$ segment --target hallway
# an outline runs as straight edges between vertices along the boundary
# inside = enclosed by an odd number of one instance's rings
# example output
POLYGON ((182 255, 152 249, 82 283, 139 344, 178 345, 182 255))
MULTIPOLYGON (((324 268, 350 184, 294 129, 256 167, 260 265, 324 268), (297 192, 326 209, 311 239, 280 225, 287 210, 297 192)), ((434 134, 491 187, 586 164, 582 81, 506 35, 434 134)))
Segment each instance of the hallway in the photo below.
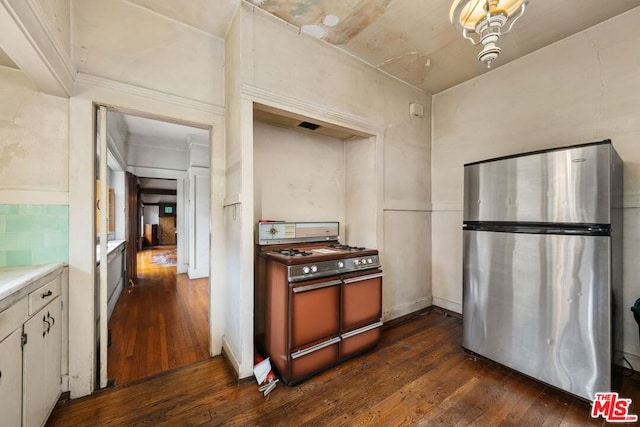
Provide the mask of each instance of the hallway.
POLYGON ((208 278, 190 280, 186 274, 176 275, 176 246, 162 246, 144 250, 138 253, 138 280, 134 286, 128 286, 122 293, 109 322, 111 341, 108 351, 108 378, 118 384, 122 384, 208 358, 208 336, 209 332, 208 317, 209 302, 208 291, 208 278))

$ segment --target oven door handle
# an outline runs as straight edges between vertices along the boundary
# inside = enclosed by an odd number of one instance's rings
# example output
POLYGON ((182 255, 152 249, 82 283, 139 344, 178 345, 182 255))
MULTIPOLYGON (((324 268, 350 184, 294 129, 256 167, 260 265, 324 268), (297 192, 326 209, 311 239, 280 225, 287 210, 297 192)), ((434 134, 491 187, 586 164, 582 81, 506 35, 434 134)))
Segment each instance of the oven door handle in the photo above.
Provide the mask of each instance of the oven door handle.
POLYGON ((332 281, 324 282, 303 286, 293 288, 293 292, 296 293, 306 292, 332 286, 340 285, 342 281, 338 280, 334 280, 332 281))
POLYGON ((360 334, 372 330, 379 328, 383 326, 383 322, 379 321, 375 323, 374 323, 356 330, 345 333, 340 336, 343 340, 360 334))
POLYGON ((349 278, 344 279, 344 283, 347 284, 363 281, 383 277, 383 273, 377 273, 375 274, 368 275, 364 276, 361 276, 349 278))
POLYGON ((325 341, 313 346, 306 349, 300 350, 291 354, 291 358, 295 360, 298 358, 314 352, 322 349, 337 343, 341 341, 340 337, 336 337, 329 340, 325 341))

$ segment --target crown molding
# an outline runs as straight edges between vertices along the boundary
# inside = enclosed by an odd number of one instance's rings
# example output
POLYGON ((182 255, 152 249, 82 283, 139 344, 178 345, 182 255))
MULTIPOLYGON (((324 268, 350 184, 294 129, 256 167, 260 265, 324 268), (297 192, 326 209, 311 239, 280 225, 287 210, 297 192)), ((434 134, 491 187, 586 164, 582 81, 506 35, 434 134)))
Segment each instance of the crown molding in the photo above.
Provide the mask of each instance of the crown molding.
POLYGON ((135 147, 171 151, 185 153, 188 151, 188 145, 183 141, 178 141, 166 138, 160 138, 145 136, 140 138, 139 136, 132 138, 130 136, 127 140, 127 145, 130 147, 135 147), (166 142, 166 146, 162 144, 166 142))
POLYGON ((66 72, 71 78, 73 80, 77 74, 77 70, 70 56, 70 52, 67 52, 59 38, 56 30, 52 26, 41 5, 42 4, 35 0, 22 0, 25 1, 32 11, 45 34, 48 41, 50 43, 61 62, 66 72))
POLYGON ((196 100, 151 89, 141 87, 126 83, 116 81, 102 77, 80 72, 76 76, 74 88, 74 94, 80 93, 80 85, 94 87, 98 87, 123 94, 160 102, 171 104, 220 116, 224 116, 225 112, 225 108, 217 105, 196 100))
POLYGON ((188 177, 188 174, 186 170, 179 170, 159 168, 139 166, 128 166, 126 170, 131 173, 132 173, 138 177, 152 178, 173 179, 179 180, 180 179, 184 179, 188 177))
POLYGON ((56 96, 69 97, 72 92, 74 79, 77 73, 69 55, 65 50, 55 31, 51 26, 45 13, 36 0, 0 0, 0 38, 3 42, 2 47, 15 64, 31 79, 42 92, 56 96))
POLYGON ((384 134, 385 127, 363 118, 326 107, 322 105, 290 97, 271 91, 246 84, 242 84, 241 89, 243 96, 249 98, 253 101, 273 107, 330 123, 369 135, 384 134))

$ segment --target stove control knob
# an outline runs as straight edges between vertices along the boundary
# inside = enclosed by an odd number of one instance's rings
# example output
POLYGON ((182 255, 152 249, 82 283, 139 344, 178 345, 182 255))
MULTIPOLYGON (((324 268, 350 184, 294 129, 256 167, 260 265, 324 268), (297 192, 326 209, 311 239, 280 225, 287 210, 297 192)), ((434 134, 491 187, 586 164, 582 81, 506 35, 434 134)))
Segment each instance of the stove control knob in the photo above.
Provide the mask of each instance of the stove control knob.
POLYGON ((354 260, 354 264, 355 266, 359 266, 360 265, 360 261, 361 260, 358 259, 354 260))
POLYGON ((367 261, 368 264, 372 264, 373 262, 372 258, 368 258, 367 261))
POLYGON ((307 266, 304 266, 302 269, 303 274, 309 274, 310 270, 311 269, 307 266))
POLYGON ((340 261, 339 260, 337 264, 338 268, 344 268, 344 262, 340 261))
POLYGON ((312 273, 316 273, 318 270, 317 266, 316 265, 312 265, 311 267, 311 271, 312 273))

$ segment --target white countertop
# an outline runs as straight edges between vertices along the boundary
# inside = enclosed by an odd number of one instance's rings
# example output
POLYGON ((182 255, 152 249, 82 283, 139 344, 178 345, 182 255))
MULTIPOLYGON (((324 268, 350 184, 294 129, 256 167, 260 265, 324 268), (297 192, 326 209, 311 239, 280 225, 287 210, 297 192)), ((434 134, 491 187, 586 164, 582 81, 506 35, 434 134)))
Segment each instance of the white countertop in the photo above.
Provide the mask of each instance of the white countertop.
MULTIPOLYGON (((109 240, 107 243, 107 256, 108 256, 114 251, 124 245, 126 241, 124 240, 109 240)), ((100 263, 100 259, 101 253, 100 248, 101 248, 100 244, 96 244, 96 264, 99 265, 100 263)))
POLYGON ((61 263, 51 263, 51 264, 28 266, 10 267, 0 268, 0 311, 6 304, 4 303, 10 303, 9 299, 14 300, 23 296, 30 291, 29 285, 51 273, 61 270, 65 265, 61 263))

